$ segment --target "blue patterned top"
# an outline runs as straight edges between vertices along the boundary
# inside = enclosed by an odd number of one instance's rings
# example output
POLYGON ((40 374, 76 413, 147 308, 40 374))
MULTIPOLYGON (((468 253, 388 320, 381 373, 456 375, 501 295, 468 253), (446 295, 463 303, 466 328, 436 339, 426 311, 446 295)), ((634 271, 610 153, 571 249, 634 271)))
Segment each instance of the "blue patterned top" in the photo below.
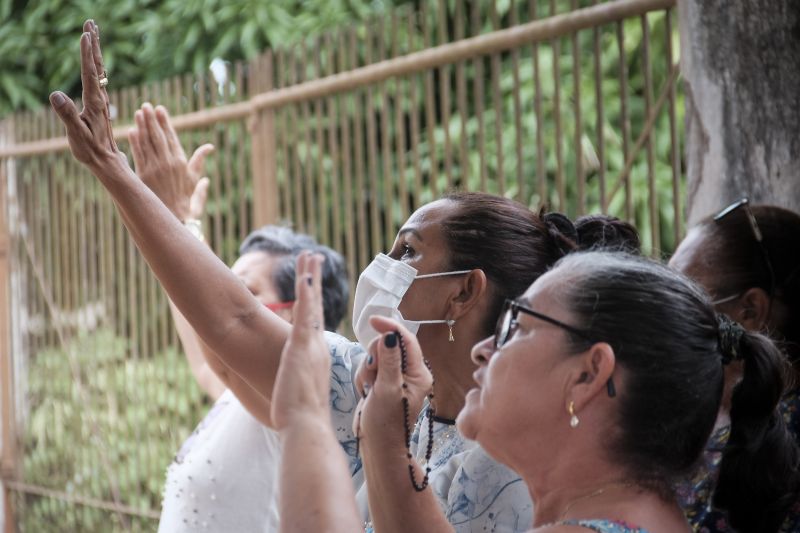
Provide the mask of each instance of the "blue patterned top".
POLYGON ((570 520, 561 522, 560 524, 567 525, 574 525, 590 529, 599 533, 647 533, 647 530, 626 524, 625 522, 594 519, 595 520, 570 520))
POLYGON ((351 476, 357 476, 361 469, 361 462, 356 452, 356 439, 353 431, 352 424, 359 397, 355 385, 355 374, 361 361, 365 355, 365 350, 361 345, 332 332, 325 332, 325 337, 328 344, 331 358, 330 395, 330 403, 332 423, 337 439, 346 453, 350 468, 351 476))
MULTIPOLYGON (((475 533, 482 532, 513 533, 530 531, 533 520, 533 505, 526 485, 517 474, 488 456, 477 444, 462 438, 453 424, 433 420, 434 445, 430 461, 430 486, 444 514, 457 533, 475 533)), ((355 455, 355 439, 351 429, 354 412, 358 397, 352 384, 355 369, 352 362, 363 357, 363 349, 355 349, 350 342, 328 337, 334 364, 331 385, 331 398, 337 435, 350 459, 354 482, 357 492, 357 502, 368 533, 372 530, 368 510, 367 491, 360 462, 355 455)), ((427 408, 424 408, 418 419, 411 440, 411 450, 420 465, 424 467, 424 459, 428 438, 427 408)))

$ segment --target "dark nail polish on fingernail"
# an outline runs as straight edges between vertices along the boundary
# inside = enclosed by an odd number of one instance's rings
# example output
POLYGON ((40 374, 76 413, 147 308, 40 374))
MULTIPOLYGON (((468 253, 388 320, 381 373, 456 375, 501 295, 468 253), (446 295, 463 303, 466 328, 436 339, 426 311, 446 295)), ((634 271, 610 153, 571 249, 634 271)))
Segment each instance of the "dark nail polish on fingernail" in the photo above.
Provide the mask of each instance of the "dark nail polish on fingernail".
POLYGON ((384 339, 385 346, 388 348, 394 348, 397 344, 397 334, 393 332, 388 334, 387 334, 384 339))
POLYGON ((313 282, 313 280, 311 276, 308 276, 307 279, 307 284, 310 286, 312 286, 313 282))
POLYGON ((371 365, 373 363, 374 359, 372 355, 369 355, 366 362, 367 362, 368 365, 371 365))

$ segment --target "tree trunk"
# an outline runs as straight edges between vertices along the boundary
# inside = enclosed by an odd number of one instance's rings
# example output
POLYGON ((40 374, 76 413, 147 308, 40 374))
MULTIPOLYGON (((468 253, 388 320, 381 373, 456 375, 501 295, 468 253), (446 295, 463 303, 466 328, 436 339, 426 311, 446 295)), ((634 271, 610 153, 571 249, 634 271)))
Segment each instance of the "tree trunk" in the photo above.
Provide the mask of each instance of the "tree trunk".
POLYGON ((770 203, 800 211, 800 0, 678 0, 681 41, 681 69, 685 81, 686 107, 687 207, 689 226, 745 195, 754 203, 770 203))

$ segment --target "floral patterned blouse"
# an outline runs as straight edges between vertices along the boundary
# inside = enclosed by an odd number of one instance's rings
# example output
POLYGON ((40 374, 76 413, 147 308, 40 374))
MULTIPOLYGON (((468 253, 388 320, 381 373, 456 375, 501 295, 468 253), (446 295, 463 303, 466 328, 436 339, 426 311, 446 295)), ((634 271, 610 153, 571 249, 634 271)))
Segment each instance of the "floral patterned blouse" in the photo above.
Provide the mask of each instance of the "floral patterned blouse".
MULTIPOLYGON (((433 429, 433 446, 430 461, 430 486, 444 514, 456 533, 513 533, 530 531, 533 520, 533 506, 526 484, 517 474, 488 456, 476 443, 465 439, 459 434, 453 422, 434 418, 433 429)), ((411 451, 420 465, 425 468, 425 455, 428 439, 428 428, 427 409, 422 410, 411 438, 411 451)), ((374 533, 368 512, 367 489, 364 484, 357 492, 357 502, 365 523, 366 533, 374 533)))
MULTIPOLYGON (((723 426, 714 432, 708 442, 701 467, 690 481, 680 484, 677 488, 678 499, 695 531, 699 533, 736 533, 728 523, 726 513, 713 507, 711 502, 718 474, 718 470, 724 448, 729 436, 729 426, 723 426)), ((785 395, 780 407, 789 432, 800 442, 800 388, 796 388, 785 395)), ((783 533, 800 532, 800 499, 790 511, 779 532, 783 533)))
POLYGON ((574 525, 586 528, 594 531, 598 533, 647 533, 647 530, 633 526, 620 521, 598 520, 571 520, 560 522, 564 525, 574 525))

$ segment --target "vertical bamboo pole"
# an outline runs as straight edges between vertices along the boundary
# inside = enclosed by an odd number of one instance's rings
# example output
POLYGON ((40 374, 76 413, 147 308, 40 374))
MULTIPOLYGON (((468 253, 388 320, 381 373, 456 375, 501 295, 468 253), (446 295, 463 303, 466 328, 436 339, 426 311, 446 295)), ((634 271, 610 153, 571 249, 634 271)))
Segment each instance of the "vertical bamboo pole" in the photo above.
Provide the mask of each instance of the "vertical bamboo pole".
MULTIPOLYGON (((475 113, 477 120, 477 142, 479 154, 480 184, 480 190, 486 193, 488 185, 488 174, 485 150, 484 115, 484 64, 483 57, 475 57, 474 62, 474 97, 475 113)), ((473 3, 472 22, 473 32, 476 36, 481 34, 482 28, 482 21, 479 2, 473 3)))
MULTIPOLYGON (((437 149, 435 137, 435 130, 436 122, 435 111, 436 103, 434 94, 433 79, 433 69, 427 69, 424 74, 425 102, 425 122, 424 129, 427 134, 428 152, 429 163, 428 188, 435 193, 439 171, 439 167, 437 159, 437 149)), ((427 20, 427 14, 423 12, 420 20, 423 36, 424 48, 433 47, 430 27, 431 23, 427 20)))
MULTIPOLYGON (((357 246, 358 253, 356 263, 358 270, 365 267, 369 258, 369 235, 367 205, 368 197, 366 192, 365 177, 364 144, 364 123, 362 115, 363 91, 359 90, 354 94, 353 102, 354 106, 354 148, 357 212, 356 220, 358 225, 357 246)), ((348 52, 351 68, 358 68, 357 42, 355 29, 351 29, 348 34, 348 52)))
MULTIPOLYGON (((649 205, 651 226, 652 244, 651 254, 656 258, 660 250, 660 237, 658 193, 655 180, 655 146, 654 137, 656 128, 652 128, 647 137, 646 145, 649 205)), ((649 117, 651 112, 653 99, 652 74, 650 51, 650 28, 647 14, 641 16, 643 43, 642 51, 643 57, 643 66, 645 81, 645 117, 649 117)))
MULTIPOLYGON (((621 117, 622 141, 623 161, 627 161, 629 156, 630 144, 630 124, 628 112, 628 73, 626 52, 625 48, 624 21, 617 22, 617 42, 619 54, 619 72, 621 107, 621 117)), ((632 179, 629 175, 625 181, 625 219, 633 223, 632 179)))
MULTIPOLYGON (((312 121, 315 127, 315 143, 317 151, 316 155, 312 157, 312 161, 316 165, 309 165, 309 169, 316 167, 317 189, 315 194, 313 190, 313 180, 308 180, 309 189, 308 190, 309 202, 316 202, 316 195, 320 196, 318 216, 319 224, 315 229, 319 241, 325 244, 330 244, 329 229, 329 212, 326 208, 326 203, 324 199, 328 196, 328 189, 326 181, 325 164, 325 134, 323 126, 325 119, 325 100, 319 97, 315 102, 315 119, 312 121)), ((314 54, 315 77, 320 78, 325 77, 326 71, 321 63, 322 47, 321 40, 317 39, 314 54)), ((313 221, 316 210, 311 210, 311 217, 313 221)))
MULTIPOLYGON (((467 101, 467 86, 465 68, 465 61, 459 61, 456 65, 456 96, 460 128, 459 139, 459 144, 460 188, 465 189, 469 188, 470 163, 469 159, 467 123, 468 118, 467 101)), ((458 0, 456 4, 455 15, 455 40, 458 41, 465 38, 465 26, 468 22, 463 0, 458 0)))
MULTIPOLYGON (((255 122, 252 128, 253 135, 251 139, 251 166, 253 174, 253 221, 256 228, 266 224, 274 224, 278 219, 278 194, 275 128, 275 110, 270 108, 260 112, 252 118, 255 122)), ((265 92, 271 90, 273 86, 272 68, 273 60, 272 54, 268 50, 261 61, 256 61, 251 64, 251 78, 258 87, 258 92, 265 92)))
MULTIPOLYGON (((340 100, 341 132, 342 146, 342 179, 344 191, 344 231, 345 235, 344 248, 337 250, 344 255, 346 262, 350 287, 355 287, 357 269, 356 232, 362 228, 355 228, 354 219, 354 209, 360 209, 354 200, 353 181, 353 171, 350 124, 351 116, 350 112, 352 99, 351 95, 341 95, 340 100)), ((338 37, 337 44, 339 59, 339 64, 342 71, 355 68, 355 64, 351 63, 347 47, 349 37, 347 32, 341 32, 338 37)), ((349 294, 348 309, 352 308, 354 290, 350 290, 349 294)), ((360 126, 355 124, 356 129, 360 126)))
MULTIPOLYGON (((547 199, 547 182, 544 143, 544 126, 543 105, 540 68, 539 59, 539 43, 534 43, 532 48, 534 86, 534 108, 536 128, 536 173, 538 186, 539 204, 544 205, 547 199)), ((529 0, 530 17, 534 20, 537 18, 537 13, 536 0, 529 0)))
MULTIPOLYGON (((596 136, 598 163, 597 173, 599 192, 599 201, 601 212, 606 213, 608 209, 608 200, 606 197, 606 177, 605 173, 606 167, 604 125, 604 108, 602 84, 603 80, 602 73, 602 68, 600 40, 600 28, 595 27, 593 31, 595 89, 596 122, 596 136)), ((596 4, 598 0, 593 0, 593 5, 596 4)))
MULTIPOLYGON (((519 73, 520 65, 520 48, 514 48, 511 52, 513 84, 513 105, 514 111, 515 137, 516 176, 517 186, 517 200, 524 203, 527 195, 526 181, 524 174, 524 161, 522 144, 522 140, 524 133, 522 127, 522 106, 520 92, 520 77, 519 73)), ((512 6, 510 24, 515 27, 518 23, 517 11, 516 6, 512 6)))
MULTIPOLYGON (((443 65, 439 70, 439 79, 441 123, 444 136, 444 158, 446 182, 446 186, 445 190, 448 191, 453 187, 451 141, 449 128, 450 116, 451 112, 450 105, 450 69, 448 65, 443 65)), ((448 9, 446 0, 439 0, 438 21, 438 38, 440 46, 450 41, 447 30, 448 9)))
MULTIPOLYGON (((575 170, 577 182, 577 200, 576 215, 581 215, 585 213, 586 207, 586 185, 583 164, 582 135, 583 135, 583 120, 581 108, 581 68, 580 45, 578 32, 573 32, 572 37, 573 75, 573 93, 572 97, 575 121, 574 146, 573 150, 575 162, 575 170)), ((577 0, 572 0, 572 9, 576 11, 579 7, 577 0)))
MULTIPOLYGON (((311 115, 311 105, 307 99, 298 104, 290 104, 289 113, 299 113, 299 119, 294 121, 296 130, 294 137, 294 146, 301 142, 301 135, 300 128, 302 128, 302 141, 305 147, 305 152, 302 162, 295 149, 295 156, 293 160, 293 181, 298 190, 303 186, 305 191, 307 220, 304 225, 311 231, 318 234, 319 228, 317 220, 324 216, 324 204, 319 208, 323 211, 317 213, 317 200, 315 192, 315 176, 314 169, 321 164, 322 159, 321 146, 315 151, 315 144, 310 133, 313 125, 321 123, 311 115)), ((302 216, 298 213, 297 218, 302 222, 302 216)))
MULTIPOLYGON (((375 100, 373 86, 369 84, 366 89, 366 100, 364 108, 367 120, 367 150, 369 185, 369 200, 370 210, 371 250, 375 253, 382 250, 379 211, 379 204, 377 179, 378 175, 377 150, 375 115, 373 108, 375 100)), ((372 55, 373 33, 377 33, 374 28, 370 28, 367 33, 368 37, 368 43, 365 49, 367 65, 372 63, 372 55)))
MULTIPOLYGON (((9 213, 7 192, 9 179, 15 178, 8 176, 9 162, 0 160, 0 398, 2 413, 2 449, 0 453, 0 470, 3 479, 9 480, 17 478, 18 459, 17 454, 17 430, 15 422, 14 383, 9 322, 10 318, 9 309, 11 304, 10 295, 10 267, 11 245, 8 220, 9 213)), ((12 533, 16 532, 15 509, 11 490, 3 484, 4 533, 12 533)), ((13 120, 7 120, 0 135, 13 142, 13 120)))
MULTIPOLYGON (((494 111, 495 125, 496 165, 496 177, 499 195, 504 195, 506 190, 505 161, 503 139, 503 102, 500 84, 501 58, 500 53, 496 53, 491 56, 490 62, 491 68, 491 76, 492 104, 494 111)), ((490 3, 490 17, 493 31, 499 30, 499 22, 495 0, 490 3)))
MULTIPOLYGON (((677 248, 683 234, 682 227, 682 218, 680 185, 681 171, 680 142, 677 129, 676 108, 676 89, 674 81, 670 86, 669 91, 670 152, 672 175, 673 209, 674 231, 674 244, 677 248)), ((666 61, 671 69, 673 62, 672 37, 672 20, 673 10, 669 9, 665 13, 666 61)))
MULTIPOLYGON (((331 226, 332 232, 332 239, 328 242, 335 249, 341 252, 343 241, 340 182, 341 174, 339 168, 341 156, 339 148, 339 119, 339 95, 333 95, 327 100, 328 118, 328 145, 330 152, 331 169, 330 176, 330 199, 332 206, 330 213, 333 218, 331 226)), ((328 51, 328 74, 336 73, 335 37, 325 36, 325 47, 328 51)))
MULTIPOLYGON (((561 45, 560 40, 557 36, 552 42, 554 91, 553 96, 553 118, 555 126, 556 177, 556 186, 558 194, 558 205, 557 209, 563 211, 566 209, 566 190, 564 180, 564 167, 561 116, 561 70, 560 65, 561 45)), ((556 0, 551 0, 550 4, 551 8, 551 15, 554 17, 557 13, 556 0)))

